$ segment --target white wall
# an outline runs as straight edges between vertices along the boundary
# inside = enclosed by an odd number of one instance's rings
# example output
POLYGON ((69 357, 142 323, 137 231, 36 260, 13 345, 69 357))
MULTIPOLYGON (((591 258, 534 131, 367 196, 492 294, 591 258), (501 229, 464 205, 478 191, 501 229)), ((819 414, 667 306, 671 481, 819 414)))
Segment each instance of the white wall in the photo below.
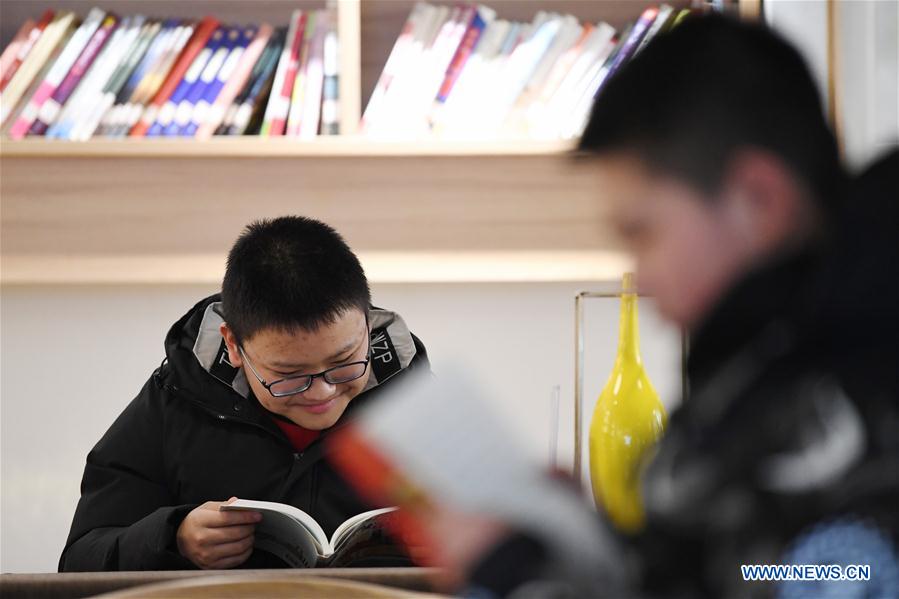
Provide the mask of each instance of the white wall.
POLYGON ((839 69, 841 80, 840 90, 843 140, 846 158, 850 166, 857 169, 899 142, 899 0, 854 0, 841 2, 838 13, 840 34, 838 49, 839 69))
MULTIPOLYGON (((168 327, 199 298, 214 290, 200 286, 135 287, 3 287, 0 302, 2 341, 0 349, 0 466, 2 471, 0 572, 55 571, 79 493, 80 477, 87 452, 163 358, 162 340, 168 327)), ((528 440, 528 449, 546 458, 549 438, 549 398, 553 385, 560 385, 563 400, 560 463, 571 464, 573 371, 574 294, 584 289, 604 289, 597 285, 563 284, 519 285, 377 285, 373 291, 377 304, 400 312, 428 347, 435 370, 450 358, 471 368, 486 385, 498 408, 528 440)), ((594 300, 587 309, 587 397, 596 398, 610 369, 617 339, 618 304, 613 300, 594 300)), ((644 358, 656 386, 670 404, 680 386, 678 335, 660 326, 645 301, 641 313, 644 358)))
POLYGON ((827 0, 763 0, 763 9, 766 22, 794 45, 803 56, 811 71, 822 98, 825 112, 829 102, 827 85, 829 73, 827 37, 827 0))
POLYGON ((899 143, 899 0, 838 0, 833 16, 835 65, 830 65, 828 55, 828 0, 764 0, 764 13, 767 22, 797 47, 809 65, 827 107, 829 102, 827 82, 832 68, 835 75, 835 94, 838 108, 839 132, 846 163, 852 170, 859 170, 880 154, 899 143))

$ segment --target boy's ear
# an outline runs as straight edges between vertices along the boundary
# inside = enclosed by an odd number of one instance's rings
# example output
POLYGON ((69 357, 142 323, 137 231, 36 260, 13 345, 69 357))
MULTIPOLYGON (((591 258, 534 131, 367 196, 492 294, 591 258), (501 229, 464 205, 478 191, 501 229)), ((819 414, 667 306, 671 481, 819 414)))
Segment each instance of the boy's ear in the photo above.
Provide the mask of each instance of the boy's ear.
POLYGON ((745 150, 734 157, 727 170, 725 188, 733 223, 751 247, 753 253, 764 254, 780 248, 805 233, 809 225, 805 211, 803 189, 789 167, 776 157, 764 151, 745 150))
POLYGON ((242 358, 238 348, 237 338, 225 322, 220 325, 220 332, 225 342, 228 353, 228 359, 231 365, 237 368, 242 367, 242 358))

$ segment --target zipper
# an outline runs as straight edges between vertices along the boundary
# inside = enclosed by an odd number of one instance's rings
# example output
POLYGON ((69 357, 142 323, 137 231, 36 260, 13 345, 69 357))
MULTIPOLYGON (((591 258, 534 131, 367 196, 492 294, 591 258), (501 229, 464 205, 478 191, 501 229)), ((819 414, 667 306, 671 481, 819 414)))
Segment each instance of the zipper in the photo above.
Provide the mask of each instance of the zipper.
POLYGON ((318 464, 314 464, 311 466, 312 472, 311 471, 310 496, 310 502, 309 507, 314 512, 317 501, 319 486, 319 469, 318 464))
POLYGON ((184 392, 176 386, 163 382, 158 369, 156 375, 158 384, 166 391, 181 398, 185 399, 217 419, 221 421, 236 423, 253 427, 262 430, 283 444, 287 445, 294 453, 295 451, 289 440, 278 435, 262 425, 242 419, 233 418, 211 408, 204 403, 192 397, 190 393, 184 392))

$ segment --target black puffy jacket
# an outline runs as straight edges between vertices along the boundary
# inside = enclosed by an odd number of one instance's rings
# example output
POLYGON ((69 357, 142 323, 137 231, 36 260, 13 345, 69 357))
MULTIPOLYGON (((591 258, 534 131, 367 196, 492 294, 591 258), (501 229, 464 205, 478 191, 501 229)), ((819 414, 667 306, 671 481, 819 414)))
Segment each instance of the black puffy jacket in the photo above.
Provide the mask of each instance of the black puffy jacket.
MULTIPOLYGON (((300 454, 251 393, 243 371, 229 366, 219 328, 222 319, 214 309, 220 298, 213 295, 201 301, 171 327, 165 341, 166 359, 88 455, 78 505, 58 570, 62 571, 180 569, 193 567, 175 548, 175 532, 188 512, 207 501, 223 501, 232 496, 291 504, 311 514, 329 535, 348 517, 373 508, 358 497, 325 460, 327 431, 300 454)), ((372 344, 372 372, 366 388, 351 402, 335 429, 341 426, 362 405, 377 399, 383 390, 411 370, 430 369, 425 348, 397 314, 372 307, 369 316, 372 344)), ((275 567, 284 565, 273 557, 257 550, 243 567, 275 567)))

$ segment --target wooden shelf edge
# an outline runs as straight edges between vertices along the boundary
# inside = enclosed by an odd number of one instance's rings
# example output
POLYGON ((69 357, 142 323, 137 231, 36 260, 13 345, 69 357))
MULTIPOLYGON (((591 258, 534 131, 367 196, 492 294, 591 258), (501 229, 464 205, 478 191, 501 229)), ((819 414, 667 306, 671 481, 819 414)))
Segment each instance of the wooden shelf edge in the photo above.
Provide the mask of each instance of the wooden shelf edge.
POLYGON ((462 141, 432 140, 400 142, 375 140, 356 136, 334 136, 305 141, 286 138, 216 138, 204 141, 188 139, 132 139, 110 140, 102 139, 77 142, 44 139, 0 140, 0 158, 105 158, 112 157, 131 158, 154 157, 158 158, 287 157, 434 156, 457 156, 560 155, 574 149, 574 142, 568 141, 501 140, 497 141, 462 141))
MULTIPOLYGON (((597 250, 574 250, 570 251, 514 251, 418 252, 364 251, 358 253, 371 283, 512 283, 528 282, 541 283, 615 280, 633 267, 631 259, 622 252, 597 250)), ((134 256, 4 255, 0 261, 0 284, 5 287, 30 285, 181 284, 219 284, 224 271, 225 255, 146 255, 134 256)))

